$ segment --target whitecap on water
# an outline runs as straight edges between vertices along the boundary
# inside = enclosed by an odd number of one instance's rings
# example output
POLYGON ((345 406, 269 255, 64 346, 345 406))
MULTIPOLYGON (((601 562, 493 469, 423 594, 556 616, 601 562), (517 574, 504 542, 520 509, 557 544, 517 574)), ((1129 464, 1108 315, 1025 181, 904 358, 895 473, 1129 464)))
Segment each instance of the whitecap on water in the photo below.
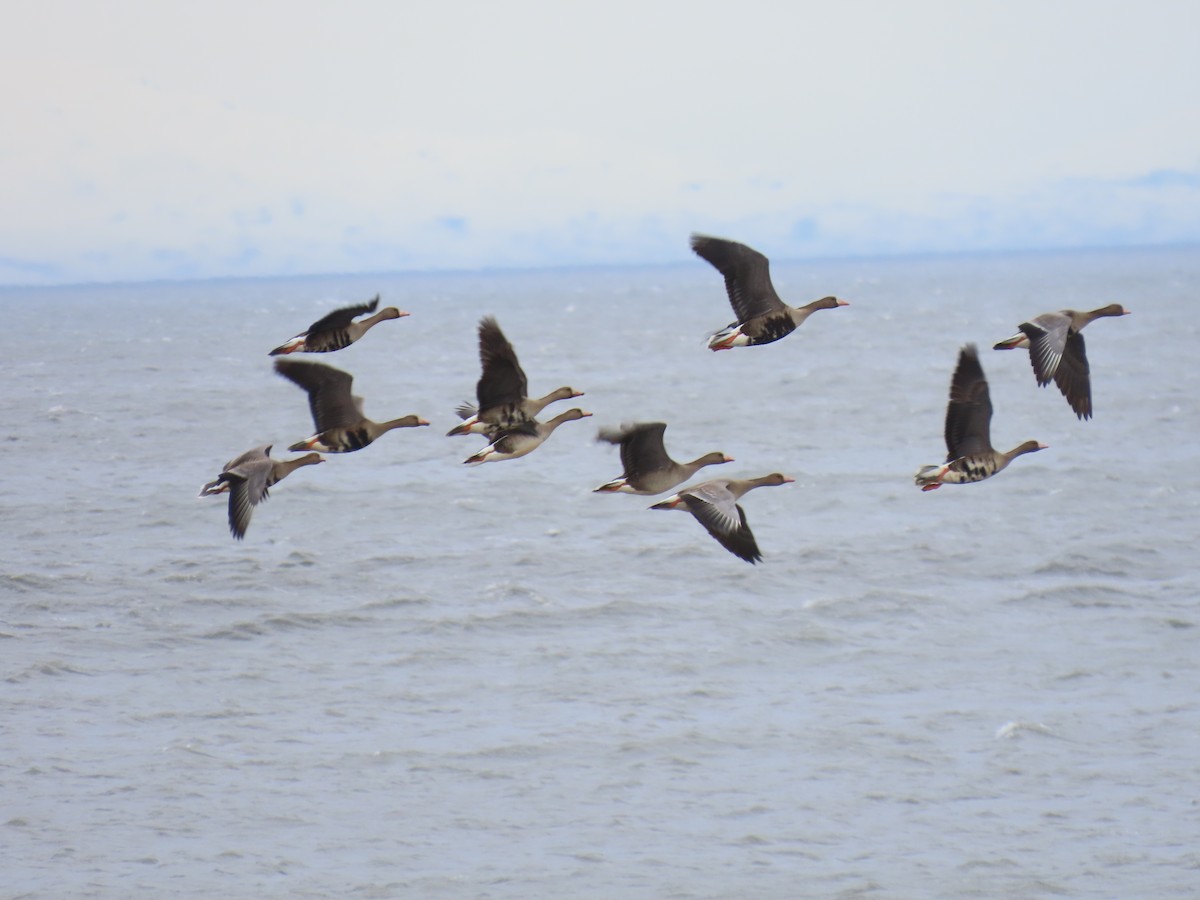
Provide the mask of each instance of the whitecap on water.
POLYGON ((1046 725, 1039 723, 1015 721, 1006 722, 995 731, 995 739, 1013 739, 1024 733, 1031 733, 1054 737, 1058 737, 1046 725))

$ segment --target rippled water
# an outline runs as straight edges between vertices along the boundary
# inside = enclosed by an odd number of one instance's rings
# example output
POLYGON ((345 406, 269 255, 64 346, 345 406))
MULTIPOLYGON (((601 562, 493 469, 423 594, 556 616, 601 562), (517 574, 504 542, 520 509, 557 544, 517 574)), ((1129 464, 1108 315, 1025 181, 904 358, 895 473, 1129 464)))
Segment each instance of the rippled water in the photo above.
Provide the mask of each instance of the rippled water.
POLYGON ((851 301, 771 347, 710 354, 703 337, 730 319, 719 276, 703 263, 660 269, 249 281, 0 291, 5 328, 0 576, 4 717, 1 731, 3 896, 720 897, 1194 896, 1199 880, 1197 621, 1197 253, 1158 251, 775 265, 777 288, 795 303, 833 292, 851 301), (225 460, 261 442, 283 449, 312 431, 303 393, 272 373, 266 352, 330 309, 374 295, 413 313, 320 360, 350 371, 374 419, 417 413, 434 422, 292 475, 256 511, 244 544, 229 539, 223 498, 195 498, 225 460), (720 474, 789 473, 796 484, 754 492, 743 501, 766 560, 754 568, 726 553, 687 515, 646 511, 650 499, 590 493, 621 470, 615 449, 593 441, 597 426, 660 418, 676 459, 721 449, 738 459, 720 474), (482 439, 443 437, 478 376, 474 324, 484 313, 498 316, 538 394, 570 383, 594 418, 567 424, 529 458, 473 468, 460 464, 482 439), (993 440, 1003 449, 1032 437, 1051 445, 988 482, 923 494, 911 482, 919 464, 939 461, 946 390, 959 345, 978 342, 994 402, 993 440), (1081 424, 1053 388, 1038 390, 1025 354, 987 349, 1040 311, 1124 303, 1134 314, 1088 327, 1096 419, 1081 424))

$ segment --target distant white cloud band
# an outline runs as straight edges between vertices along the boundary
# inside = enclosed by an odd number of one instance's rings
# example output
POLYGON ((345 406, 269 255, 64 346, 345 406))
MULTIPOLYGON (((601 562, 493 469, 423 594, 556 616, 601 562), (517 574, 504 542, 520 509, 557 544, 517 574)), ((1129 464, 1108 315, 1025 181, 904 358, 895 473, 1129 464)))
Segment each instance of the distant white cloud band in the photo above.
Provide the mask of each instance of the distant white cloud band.
POLYGON ((293 197, 230 211, 220 229, 191 222, 185 212, 158 211, 158 228, 144 236, 127 235, 110 247, 75 246, 64 240, 55 256, 0 257, 0 283, 25 284, 413 270, 439 270, 681 262, 689 258, 687 236, 692 229, 722 234, 755 244, 777 258, 798 258, 1200 243, 1200 172, 1160 171, 1122 180, 1070 179, 1013 197, 939 196, 919 206, 894 209, 863 203, 829 204, 815 208, 774 196, 766 209, 725 217, 691 205, 697 192, 683 192, 675 207, 641 215, 604 207, 529 216, 522 222, 500 222, 485 212, 475 218, 458 208, 413 222, 364 211, 361 217, 325 212, 321 201, 293 197))

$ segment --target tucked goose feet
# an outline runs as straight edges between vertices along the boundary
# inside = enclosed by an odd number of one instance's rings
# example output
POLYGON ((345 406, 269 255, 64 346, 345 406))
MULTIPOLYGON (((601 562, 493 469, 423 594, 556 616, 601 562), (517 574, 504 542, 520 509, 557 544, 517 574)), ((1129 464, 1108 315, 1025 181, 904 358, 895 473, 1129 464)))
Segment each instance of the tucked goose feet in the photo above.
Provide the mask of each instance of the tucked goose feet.
POLYGON ((293 444, 288 447, 289 451, 294 452, 317 449, 322 452, 337 452, 322 443, 320 434, 307 439, 293 444))
POLYGON ((920 487, 922 491, 928 491, 935 490, 942 486, 942 479, 950 469, 950 464, 922 466, 915 476, 915 484, 920 487))
POLYGON ((742 331, 740 326, 735 324, 724 329, 712 335, 708 341, 708 348, 713 351, 726 350, 739 346, 744 346, 749 343, 749 339, 742 331))

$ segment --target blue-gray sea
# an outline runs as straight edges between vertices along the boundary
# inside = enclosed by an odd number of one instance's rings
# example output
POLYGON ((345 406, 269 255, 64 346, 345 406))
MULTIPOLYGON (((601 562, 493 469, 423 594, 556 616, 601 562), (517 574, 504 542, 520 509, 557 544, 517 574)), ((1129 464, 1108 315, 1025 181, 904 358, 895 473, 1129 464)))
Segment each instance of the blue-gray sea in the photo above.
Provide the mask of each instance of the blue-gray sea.
POLYGON ((720 276, 700 260, 660 268, 307 278, 0 290, 3 492, 0 496, 0 897, 739 898, 1196 897, 1200 892, 1200 448, 1200 252, 1179 248, 774 264, 776 288, 794 304, 832 293, 851 301, 771 346, 710 353, 704 336, 732 319, 720 276), (224 497, 196 498, 228 458, 268 442, 279 456, 313 430, 304 394, 272 371, 268 351, 330 310, 375 296, 412 314, 383 323, 347 350, 308 358, 350 371, 372 419, 416 413, 433 422, 290 475, 255 512, 244 543, 230 539, 224 497), (595 441, 598 426, 665 420, 667 450, 678 460, 721 449, 737 461, 703 474, 753 476, 781 470, 796 483, 751 493, 742 501, 765 558, 753 567, 727 553, 688 515, 647 510, 652 498, 591 493, 622 470, 615 447, 595 441), (475 325, 492 313, 516 348, 535 396, 571 384, 593 418, 565 424, 530 457, 471 468, 461 463, 484 439, 444 436, 479 375, 475 325), (942 458, 946 391, 960 345, 978 343, 995 408, 991 436, 1002 450, 1032 437, 1049 445, 986 482, 920 493, 912 473, 942 458), (1033 314, 1115 302, 1133 313, 1088 327, 1095 419, 1079 422, 1055 388, 1038 389, 1026 353, 990 350, 1033 314))

